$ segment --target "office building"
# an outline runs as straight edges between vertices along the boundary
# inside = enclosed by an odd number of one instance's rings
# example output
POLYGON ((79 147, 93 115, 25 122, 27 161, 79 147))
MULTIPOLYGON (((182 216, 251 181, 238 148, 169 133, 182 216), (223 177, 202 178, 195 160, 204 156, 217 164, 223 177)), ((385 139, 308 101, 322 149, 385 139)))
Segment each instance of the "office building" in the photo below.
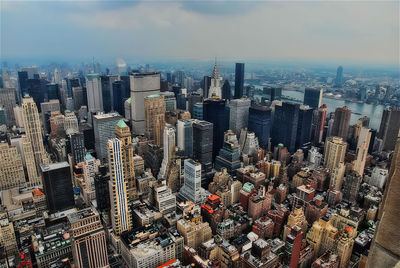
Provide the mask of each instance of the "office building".
POLYGON ((370 129, 363 127, 362 127, 359 134, 356 152, 356 159, 354 163, 353 170, 357 172, 360 176, 363 176, 369 146, 371 137, 371 133, 370 129))
POLYGON ((203 99, 201 95, 199 93, 195 92, 190 92, 187 97, 188 101, 188 110, 192 116, 193 119, 193 109, 195 104, 197 103, 201 103, 203 99))
POLYGON ((66 133, 70 133, 77 132, 79 131, 78 123, 78 120, 74 112, 66 111, 65 110, 64 123, 64 129, 66 133))
POLYGON ((74 110, 79 110, 82 106, 87 105, 87 95, 86 88, 80 87, 73 87, 72 90, 74 105, 74 110))
POLYGON ((229 129, 224 136, 224 144, 215 160, 215 169, 220 172, 224 168, 231 174, 235 173, 236 169, 240 168, 241 164, 240 159, 239 144, 236 135, 229 129))
POLYGON ((200 162, 203 168, 207 172, 212 169, 212 163, 213 141, 213 124, 209 122, 200 120, 194 120, 193 123, 193 155, 194 159, 200 162))
POLYGON ((86 208, 73 213, 67 216, 70 226, 70 233, 72 240, 72 250, 75 268, 84 268, 109 267, 108 258, 106 237, 100 219, 100 215, 93 208, 86 208))
POLYGON ((350 202, 348 203, 356 204, 357 198, 358 195, 362 177, 357 173, 356 172, 352 172, 348 174, 347 174, 344 179, 344 186, 342 191, 344 200, 350 202))
POLYGON ((193 112, 192 117, 194 119, 203 120, 203 103, 198 103, 194 104, 193 108, 193 112))
POLYGON ((6 125, 10 127, 11 126, 15 125, 16 122, 15 119, 13 107, 17 106, 16 105, 17 97, 15 88, 0 88, 0 107, 3 107, 4 109, 6 120, 6 125))
POLYGON ((50 212, 53 213, 71 208, 75 205, 70 167, 67 162, 57 162, 59 163, 43 164, 41 165, 41 169, 43 181, 43 187, 46 197, 47 202, 47 206, 50 212))
POLYGON ((310 106, 313 109, 317 109, 321 106, 322 102, 323 89, 307 88, 305 88, 304 99, 303 104, 306 105, 310 106))
POLYGON ((351 114, 351 110, 346 106, 342 107, 344 108, 336 108, 335 113, 333 126, 331 135, 340 137, 344 140, 346 140, 348 134, 350 123, 351 114))
POLYGON ((98 111, 103 111, 103 98, 101 84, 100 75, 98 74, 88 74, 86 78, 87 101, 88 105, 88 109, 89 113, 100 112, 98 111))
POLYGON ((229 110, 229 129, 233 131, 233 133, 239 136, 240 134, 241 129, 246 128, 248 124, 249 114, 249 110, 251 102, 251 100, 246 98, 243 98, 239 99, 235 99, 230 101, 228 106, 229 110))
POLYGON ((337 87, 341 87, 343 83, 343 67, 341 66, 340 65, 337 69, 336 79, 335 80, 335 84, 337 87))
POLYGON ((131 103, 132 125, 133 132, 138 135, 144 135, 146 131, 146 118, 145 113, 144 98, 150 95, 159 94, 160 92, 160 73, 155 72, 151 73, 135 73, 130 76, 131 103))
POLYGON ((101 113, 93 116, 93 123, 94 135, 95 145, 97 156, 103 163, 107 161, 107 144, 108 140, 115 137, 115 127, 119 121, 123 118, 117 113, 111 113, 105 114, 101 113))
POLYGON ((96 207, 98 211, 109 211, 110 209, 110 195, 109 188, 110 174, 106 172, 108 172, 108 167, 106 166, 99 166, 99 172, 95 176, 94 182, 95 188, 96 201, 97 207, 96 207))
POLYGON ((85 156, 85 152, 84 137, 83 133, 79 132, 74 132, 69 134, 68 133, 68 137, 70 148, 70 150, 74 166, 75 165, 83 161, 85 156))
POLYGON ((321 143, 323 139, 323 136, 325 127, 325 123, 327 111, 327 106, 324 104, 318 108, 315 131, 314 136, 314 143, 317 144, 321 143))
POLYGON ((164 98, 166 110, 166 112, 172 112, 176 110, 177 108, 177 100, 174 93, 173 92, 165 91, 167 92, 162 92, 161 91, 160 96, 163 96, 164 98))
POLYGON ((333 168, 338 167, 340 163, 344 163, 344 160, 346 152, 347 147, 347 143, 343 141, 343 139, 339 137, 328 137, 325 142, 324 157, 324 166, 329 169, 333 171, 333 168))
POLYGON ((176 197, 168 186, 164 184, 165 182, 166 181, 162 181, 161 183, 153 185, 152 190, 152 199, 154 207, 163 215, 166 215, 170 213, 175 213, 176 209, 176 197))
POLYGON ((296 139, 296 149, 301 147, 311 141, 311 133, 312 125, 313 109, 312 109, 308 106, 301 105, 299 111, 296 139))
POLYGON ((149 95, 144 98, 144 106, 146 129, 146 134, 149 139, 154 141, 157 146, 162 146, 163 142, 163 133, 165 125, 165 106, 164 97, 157 94, 155 95, 149 95))
POLYGON ((231 87, 229 81, 227 80, 226 79, 222 87, 222 99, 224 99, 228 100, 232 99, 231 87))
POLYGON ((255 133, 258 139, 261 148, 267 148, 270 136, 271 120, 271 109, 266 106, 256 105, 252 105, 249 109, 248 130, 255 133))
POLYGON ((330 222, 322 219, 317 220, 319 221, 314 222, 311 228, 306 235, 306 239, 308 243, 312 245, 314 252, 314 259, 320 256, 329 250, 336 250, 336 240, 338 233, 338 229, 333 226, 330 222))
POLYGON ((195 120, 179 119, 177 123, 177 147, 181 150, 182 150, 184 155, 190 157, 194 156, 193 155, 193 121, 195 120))
POLYGON ((25 71, 19 71, 18 74, 18 79, 19 91, 17 95, 18 95, 18 99, 20 104, 21 104, 21 100, 24 95, 28 93, 28 73, 25 71))
POLYGON ((352 255, 353 248, 354 244, 354 239, 349 235, 349 231, 346 227, 341 233, 337 243, 337 247, 336 251, 339 257, 340 268, 344 268, 348 267, 348 264, 352 255))
POLYGON ((274 87, 264 87, 263 90, 263 94, 267 95, 267 96, 272 103, 275 100, 281 100, 282 96, 282 88, 274 87))
POLYGON ((134 156, 134 150, 132 142, 131 132, 130 129, 123 120, 119 120, 115 127, 115 137, 121 141, 121 151, 122 163, 124 171, 125 180, 127 180, 128 187, 128 191, 131 197, 135 196, 136 190, 136 184, 134 166, 133 158, 134 156))
POLYGON ((390 151, 395 149, 396 140, 398 132, 400 128, 400 107, 389 107, 383 111, 381 123, 377 138, 382 139, 383 142, 382 149, 386 151, 390 151))
MULTIPOLYGON (((18 246, 15 234, 14 226, 12 222, 10 221, 9 220, 7 211, 6 211, 2 208, 0 208, 0 243, 6 252, 7 257, 17 256, 19 252, 18 250, 18 246)), ((4 267, 8 267, 7 263, 4 267)))
POLYGON ((46 97, 46 85, 48 81, 39 78, 36 78, 32 79, 28 79, 28 93, 30 97, 32 97, 39 111, 40 112, 41 112, 40 107, 40 103, 44 102, 44 101, 46 97))
POLYGON ((215 62, 212 75, 211 76, 210 84, 208 92, 208 95, 205 97, 211 98, 213 97, 220 98, 222 97, 221 82, 222 78, 219 75, 216 60, 215 62))
POLYGON ((55 83, 50 83, 46 85, 47 93, 47 100, 60 100, 61 96, 60 97, 60 92, 59 85, 55 83))
POLYGON ((111 205, 111 217, 112 225, 113 229, 118 236, 123 232, 132 229, 132 219, 130 211, 130 207, 128 205, 128 195, 127 191, 128 185, 128 181, 125 179, 123 162, 122 157, 122 144, 120 140, 116 138, 108 140, 108 160, 110 175, 109 189, 111 205))
POLYGON ((166 175, 168 172, 168 166, 174 155, 176 147, 176 141, 175 128, 171 125, 167 125, 164 127, 163 140, 163 158, 160 171, 158 175, 159 180, 160 179, 166 179, 166 175))
POLYGON ((41 103, 41 119, 43 127, 47 134, 48 132, 49 134, 50 130, 49 125, 50 123, 49 118, 50 120, 49 114, 50 116, 52 112, 60 112, 60 104, 59 100, 48 100, 50 101, 41 103))
POLYGON ((213 99, 206 99, 203 103, 203 120, 213 123, 213 160, 219 151, 223 144, 224 136, 225 131, 229 129, 229 113, 226 106, 226 101, 221 99, 211 98, 213 99))
POLYGON ((2 142, 0 144, 0 190, 4 190, 16 187, 22 187, 25 183, 25 175, 23 166, 23 162, 20 154, 15 146, 10 146, 6 143, 2 142))
POLYGON ((113 109, 113 81, 114 83, 118 79, 118 75, 101 75, 100 77, 101 91, 103 104, 103 108, 102 111, 106 113, 111 112, 113 109))
POLYGON ((296 146, 296 137, 298 125, 300 105, 286 102, 283 102, 281 106, 277 105, 275 107, 274 121, 275 123, 272 129, 272 141, 274 145, 281 143, 287 147, 290 152, 295 152, 296 146), (286 122, 283 125, 282 122, 286 122))
POLYGON ((200 202, 202 198, 201 177, 201 164, 191 159, 184 160, 184 184, 180 190, 179 195, 185 200, 189 200, 196 203, 200 202))
POLYGON ((198 249, 202 243, 207 241, 212 238, 212 231, 210 227, 208 222, 203 222, 200 215, 196 215, 191 219, 181 219, 177 221, 177 230, 184 238, 185 245, 194 249, 198 249))
POLYGON ((239 99, 243 97, 244 91, 244 78, 245 64, 243 63, 236 63, 235 68, 235 92, 234 97, 235 99, 239 99))
POLYGON ((113 107, 113 110, 119 113, 120 115, 125 116, 125 109, 124 104, 125 102, 130 96, 125 95, 127 90, 126 89, 126 85, 125 81, 121 80, 119 81, 114 81, 112 84, 113 107))
POLYGON ((400 234, 398 231, 398 227, 400 220, 400 209, 399 202, 400 180, 398 179, 400 175, 400 132, 398 132, 398 136, 392 160, 383 200, 380 207, 380 211, 378 217, 380 220, 376 230, 374 240, 370 249, 367 263, 367 267, 394 267, 400 260, 400 234))

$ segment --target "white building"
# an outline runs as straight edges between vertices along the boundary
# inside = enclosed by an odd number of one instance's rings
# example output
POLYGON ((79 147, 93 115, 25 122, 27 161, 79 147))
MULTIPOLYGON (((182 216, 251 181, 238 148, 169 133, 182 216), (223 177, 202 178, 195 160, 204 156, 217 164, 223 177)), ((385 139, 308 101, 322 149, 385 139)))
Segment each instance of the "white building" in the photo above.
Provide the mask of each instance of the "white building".
POLYGON ((166 125, 164 129, 163 138, 163 153, 164 155, 160 171, 158 175, 159 180, 160 179, 164 178, 167 168, 169 162, 172 157, 175 150, 175 128, 174 128, 170 125, 166 125))
POLYGON ((388 176, 388 171, 389 170, 378 167, 374 167, 371 176, 366 176, 364 177, 364 181, 371 185, 375 186, 381 189, 383 189, 384 186, 386 182, 386 180, 388 176))
POLYGON ((353 170, 357 172, 361 176, 363 176, 364 172, 365 164, 371 137, 371 132, 369 128, 362 127, 359 134, 356 152, 357 157, 355 161, 354 160, 354 165, 353 170))
POLYGON ((251 104, 251 100, 247 98, 242 98, 240 99, 235 99, 230 101, 229 104, 230 115, 229 128, 238 136, 240 136, 241 129, 246 128, 248 124, 249 110, 251 104))
POLYGON ((196 203, 201 201, 202 197, 201 198, 202 193, 201 182, 201 164, 191 159, 184 160, 184 184, 180 190, 179 194, 183 199, 192 201, 196 203))
POLYGON ((221 83, 222 79, 219 75, 216 62, 215 61, 213 72, 211 78, 210 86, 208 96, 208 98, 212 98, 210 97, 215 96, 221 98, 222 96, 221 83))

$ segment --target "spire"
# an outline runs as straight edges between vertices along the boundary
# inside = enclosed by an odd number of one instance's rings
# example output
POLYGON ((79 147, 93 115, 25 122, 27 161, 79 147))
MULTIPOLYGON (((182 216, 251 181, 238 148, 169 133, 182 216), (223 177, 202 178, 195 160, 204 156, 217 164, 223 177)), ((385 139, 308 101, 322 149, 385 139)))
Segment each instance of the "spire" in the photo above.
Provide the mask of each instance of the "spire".
POLYGON ((212 78, 217 79, 219 78, 219 75, 217 67, 217 59, 215 56, 215 62, 213 71, 212 78))

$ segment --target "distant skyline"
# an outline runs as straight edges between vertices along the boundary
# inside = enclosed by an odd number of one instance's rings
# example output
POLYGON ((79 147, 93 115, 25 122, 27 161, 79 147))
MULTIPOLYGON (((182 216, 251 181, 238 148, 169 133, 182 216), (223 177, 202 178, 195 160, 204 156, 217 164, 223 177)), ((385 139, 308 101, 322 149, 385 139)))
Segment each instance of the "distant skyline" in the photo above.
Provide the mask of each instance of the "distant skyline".
POLYGON ((238 61, 261 61, 265 60, 295 62, 363 63, 384 65, 399 66, 399 1, 387 2, 357 1, 347 2, 299 1, 160 1, 20 1, 2 1, 0 5, 1 15, 1 60, 33 59, 75 60, 89 60, 93 57, 100 60, 111 61, 118 57, 124 58, 127 62, 149 60, 208 60, 216 55, 220 60, 238 61))

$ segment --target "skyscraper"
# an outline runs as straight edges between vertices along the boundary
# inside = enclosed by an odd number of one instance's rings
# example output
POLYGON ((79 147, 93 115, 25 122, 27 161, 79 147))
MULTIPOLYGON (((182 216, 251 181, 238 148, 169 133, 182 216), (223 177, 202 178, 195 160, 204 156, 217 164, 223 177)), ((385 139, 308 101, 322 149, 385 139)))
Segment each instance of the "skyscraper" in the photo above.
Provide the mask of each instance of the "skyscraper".
POLYGON ((123 163, 122 158, 121 142, 118 138, 113 138, 108 141, 108 157, 109 169, 111 174, 111 178, 109 184, 109 188, 111 204, 111 217, 112 225, 113 229, 118 236, 123 232, 132 229, 132 219, 130 211, 130 207, 128 205, 128 193, 127 195, 128 182, 129 181, 125 180, 123 163))
POLYGON ((221 78, 219 75, 216 60, 215 62, 213 72, 211 78, 209 90, 208 95, 207 97, 210 98, 214 96, 215 97, 221 98, 222 97, 221 82, 221 78))
POLYGON ((18 98, 20 105, 21 103, 22 97, 24 97, 24 95, 28 93, 28 73, 25 71, 19 71, 18 74, 18 79, 19 89, 18 98))
POLYGON ((85 154, 84 137, 83 133, 79 132, 73 132, 68 135, 69 142, 71 155, 73 160, 73 164, 75 165, 78 163, 82 162, 84 159, 85 154))
POLYGON ((94 112, 103 111, 103 97, 102 93, 100 77, 99 74, 88 74, 86 78, 87 99, 88 107, 89 112, 94 112))
POLYGON ((203 98, 208 98, 209 94, 209 91, 211 83, 211 77, 209 76, 204 76, 202 83, 203 91, 203 98))
POLYGON ((269 99, 271 102, 275 100, 281 100, 282 94, 282 88, 276 87, 264 87, 263 89, 263 93, 269 97, 269 99))
POLYGON ((272 131, 272 140, 274 145, 281 143, 287 147, 289 151, 293 153, 296 148, 296 139, 299 117, 300 105, 286 102, 282 102, 282 106, 276 105, 275 108, 274 121, 274 125, 272 131))
POLYGON ((224 136, 224 144, 215 160, 215 169, 220 172, 225 167, 230 174, 235 173, 236 169, 240 168, 241 164, 240 159, 239 144, 236 135, 229 129, 224 136))
POLYGON ((115 128, 115 137, 121 141, 121 153, 122 161, 124 172, 125 180, 127 180, 128 188, 128 192, 132 198, 136 193, 136 184, 133 159, 134 155, 134 150, 132 142, 131 133, 130 129, 123 120, 119 120, 115 128))
POLYGON ((95 147, 98 159, 99 159, 104 163, 107 159, 107 144, 108 140, 115 137, 115 127, 117 123, 122 117, 117 113, 109 113, 107 114, 98 114, 93 116, 93 124, 95 143, 95 147))
POLYGON ((222 87, 222 99, 225 99, 230 100, 232 97, 231 88, 230 84, 228 80, 225 80, 225 81, 222 87))
POLYGON ((185 156, 192 157, 193 155, 193 120, 181 119, 179 119, 177 123, 177 147, 181 150, 182 150, 185 156))
POLYGON ((154 140, 154 143, 158 146, 162 146, 163 142, 163 133, 165 125, 165 104, 164 97, 157 94, 152 95, 144 97, 144 108, 146 123, 146 134, 149 139, 154 140))
POLYGON ((317 122, 315 130, 314 139, 314 143, 317 144, 322 142, 324 129, 325 125, 326 116, 327 110, 327 106, 324 104, 320 106, 318 110, 317 122))
POLYGON ((0 144, 0 190, 4 190, 16 187, 24 186, 25 182, 25 177, 22 159, 20 154, 15 146, 10 146, 6 143, 2 142, 0 144))
POLYGON ((209 122, 201 120, 194 120, 193 123, 193 155, 194 159, 198 161, 202 164, 203 168, 206 172, 210 171, 212 168, 212 163, 213 141, 213 124, 209 122))
POLYGON ((337 69, 336 79, 335 80, 335 84, 337 87, 341 87, 343 83, 343 67, 341 66, 340 65, 337 69))
POLYGON ((224 133, 229 127, 229 114, 228 110, 226 106, 226 101, 221 99, 212 98, 204 100, 203 105, 203 120, 213 123, 213 160, 218 152, 220 148, 222 148, 224 137, 224 133))
POLYGON ((17 106, 16 105, 16 92, 14 88, 0 88, 0 106, 4 107, 5 114, 6 116, 6 120, 7 126, 11 126, 15 124, 15 119, 13 107, 17 106))
POLYGON ((370 129, 363 127, 362 127, 359 134, 356 152, 356 158, 353 169, 355 171, 361 176, 363 176, 366 159, 371 138, 371 133, 370 129))
POLYGON ((252 105, 249 109, 248 130, 255 133, 259 141, 260 146, 263 148, 267 148, 270 136, 271 118, 271 108, 266 106, 256 105, 252 105))
POLYGON ((392 159, 389 175, 380 209, 379 216, 380 220, 376 230, 374 240, 371 246, 369 253, 367 265, 368 268, 377 267, 394 267, 400 260, 400 233, 398 229, 400 218, 399 194, 400 190, 400 180, 398 179, 400 176, 400 131, 398 134, 396 145, 392 159))
POLYGON ((201 201, 201 164, 191 159, 188 159, 184 161, 184 184, 180 190, 179 194, 185 199, 197 203, 201 201))
POLYGON ((68 219, 70 226, 70 233, 73 241, 73 245, 72 249, 75 267, 80 268, 109 267, 108 258, 106 237, 98 212, 91 208, 86 208, 68 215, 68 219))
POLYGON ((390 151, 390 150, 394 150, 396 142, 397 135, 400 128, 400 107, 389 107, 383 111, 382 118, 379 131, 377 137, 383 141, 383 150, 390 151))
POLYGON ((176 141, 175 134, 175 128, 170 125, 166 125, 164 128, 163 137, 163 158, 161 168, 159 173, 158 176, 160 179, 164 178, 165 180, 165 176, 167 171, 167 167, 174 154, 176 145, 175 139, 176 141))
POLYGON ((115 81, 112 83, 113 99, 113 110, 118 112, 120 115, 125 116, 125 112, 124 105, 125 100, 129 98, 130 97, 125 95, 126 91, 125 86, 125 81, 121 80, 122 81, 115 81))
POLYGON ((335 137, 333 136, 327 138, 325 143, 324 156, 324 166, 329 169, 333 171, 333 168, 338 167, 340 163, 344 163, 344 160, 347 147, 347 143, 343 141, 343 139, 339 137, 335 137))
POLYGON ((101 91, 103 103, 103 107, 102 111, 106 113, 110 112, 113 108, 113 82, 114 82, 118 79, 118 75, 104 75, 100 76, 101 87, 101 91))
POLYGON ((49 162, 49 159, 47 153, 44 148, 41 124, 38 111, 35 103, 32 98, 28 97, 29 98, 23 98, 22 108, 23 112, 22 113, 24 125, 25 132, 28 139, 31 145, 36 167, 39 168, 40 164, 44 164, 49 162))
POLYGON ((74 207, 75 203, 72 182, 71 173, 69 164, 66 162, 57 162, 59 163, 43 164, 41 165, 41 169, 43 180, 43 187, 46 197, 48 210, 52 213, 65 210, 74 207))
POLYGON ((248 124, 249 114, 249 109, 251 104, 251 100, 246 98, 243 98, 239 99, 235 99, 229 102, 229 129, 231 129, 238 137, 240 134, 241 129, 246 128, 248 124))
POLYGON ((243 63, 236 63, 235 68, 235 92, 234 97, 235 99, 239 99, 242 98, 244 89, 244 74, 245 64, 243 63))
POLYGON ((321 105, 323 92, 323 89, 307 88, 305 88, 304 99, 303 105, 307 105, 314 109, 318 109, 321 105))
POLYGON ((348 134, 350 123, 351 114, 351 110, 346 106, 342 107, 344 108, 336 108, 335 113, 333 126, 331 135, 340 137, 344 140, 346 140, 348 134))
POLYGON ((130 80, 131 100, 132 128, 133 132, 138 135, 144 135, 146 130, 146 120, 145 113, 144 98, 150 95, 159 94, 160 92, 160 73, 154 72, 152 73, 135 73, 130 76, 130 80))
POLYGON ((356 172, 351 172, 345 176, 344 182, 344 186, 342 191, 343 195, 343 199, 353 204, 357 204, 357 198, 359 191, 361 181, 362 177, 356 172))

